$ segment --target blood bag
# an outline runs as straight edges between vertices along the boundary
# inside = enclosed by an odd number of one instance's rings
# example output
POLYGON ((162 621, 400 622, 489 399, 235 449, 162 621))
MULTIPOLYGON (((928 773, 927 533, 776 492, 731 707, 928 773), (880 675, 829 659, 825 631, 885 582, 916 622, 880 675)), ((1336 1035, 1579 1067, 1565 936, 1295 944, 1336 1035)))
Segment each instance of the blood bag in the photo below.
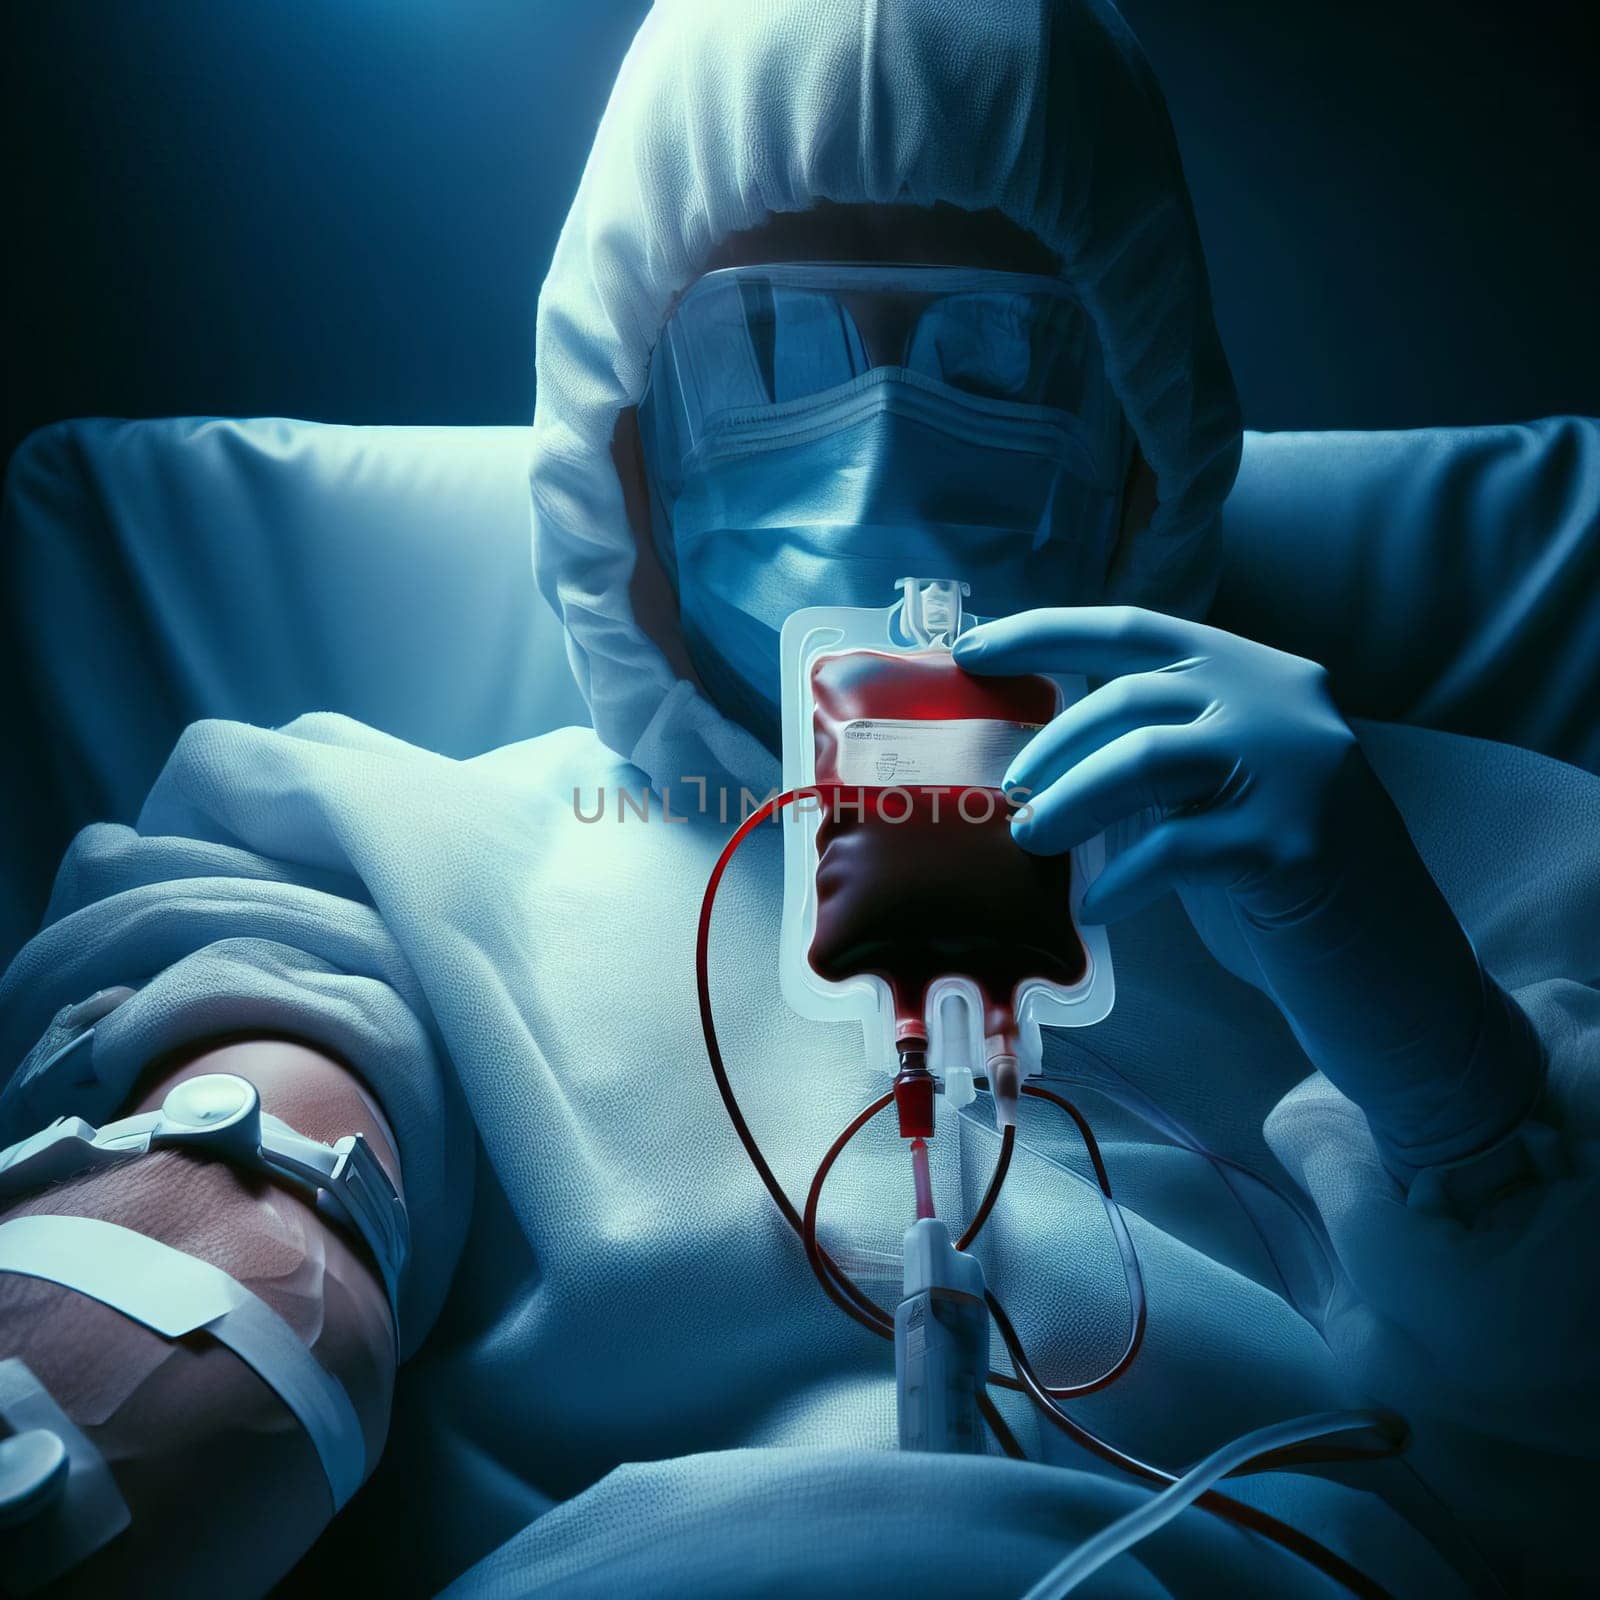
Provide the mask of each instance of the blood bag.
POLYGON ((933 1071, 957 1106, 972 1097, 971 1081, 998 1059, 1014 1059, 1021 1077, 1040 1070, 1040 1025, 1071 1026, 1100 1021, 1111 1009, 1114 987, 1105 930, 1079 926, 1077 906, 1104 856, 1099 838, 1067 855, 1031 856, 1013 841, 1009 821, 1026 795, 1002 789, 1006 768, 1031 737, 1084 689, 1081 680, 1053 675, 973 676, 956 665, 950 647, 966 622, 961 582, 904 578, 900 602, 882 609, 813 607, 789 617, 782 635, 784 785, 808 792, 786 825, 782 979, 787 1002, 807 1017, 861 1022, 870 1052, 892 1070, 904 1048, 925 1043, 933 1071))

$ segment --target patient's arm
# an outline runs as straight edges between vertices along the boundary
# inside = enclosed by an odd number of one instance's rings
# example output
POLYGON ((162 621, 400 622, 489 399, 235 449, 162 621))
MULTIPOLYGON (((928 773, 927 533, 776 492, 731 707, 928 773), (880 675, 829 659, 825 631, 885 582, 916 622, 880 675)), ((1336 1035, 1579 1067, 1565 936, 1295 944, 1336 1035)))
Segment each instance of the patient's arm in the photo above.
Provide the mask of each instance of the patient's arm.
MULTIPOLYGON (((312 1444, 275 1393, 230 1351, 202 1335, 175 1343, 81 1295, 43 1281, 0 1273, 0 1357, 18 1355, 108 1460, 133 1515, 132 1525, 50 1591, 67 1594, 264 1592, 307 1550, 332 1513, 327 1484, 312 1444)), ((124 1166, 79 1178, 13 1205, 3 1216, 49 1213, 100 1218, 134 1229, 223 1268, 279 1313, 347 1390, 363 1425, 369 1465, 376 1461, 387 1430, 394 1375, 391 1317, 382 1281, 358 1241, 320 1218, 308 1200, 269 1180, 242 1173, 217 1160, 164 1150, 124 1166)), ((219 1046, 152 1074, 124 1114, 158 1107, 173 1082, 202 1072, 235 1071, 255 1083, 264 1107, 303 1133, 326 1142, 355 1132, 364 1134, 398 1186, 400 1177, 392 1139, 381 1115, 346 1068, 302 1045, 261 1040, 219 1046)))

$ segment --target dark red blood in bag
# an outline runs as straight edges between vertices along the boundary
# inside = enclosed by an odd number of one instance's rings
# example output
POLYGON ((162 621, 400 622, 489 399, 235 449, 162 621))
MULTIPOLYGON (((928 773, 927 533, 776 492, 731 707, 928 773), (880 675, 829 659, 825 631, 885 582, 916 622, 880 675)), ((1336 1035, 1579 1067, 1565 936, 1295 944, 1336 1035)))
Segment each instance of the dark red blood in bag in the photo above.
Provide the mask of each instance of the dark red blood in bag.
MULTIPOLYGON (((1083 977, 1088 960, 1070 915, 1071 856, 1033 856, 1014 844, 1008 823, 1011 809, 996 788, 858 787, 854 778, 824 802, 817 840, 817 920, 808 959, 820 977, 832 981, 873 974, 890 985, 900 1039, 923 1038, 926 989, 937 978, 958 974, 976 981, 985 998, 984 1036, 1013 1033, 1012 1005, 1017 985, 1032 977, 1069 987, 1083 977)), ((978 719, 1042 725, 1056 713, 1056 688, 1039 676, 974 677, 963 672, 944 648, 904 653, 859 650, 821 656, 811 666, 817 784, 839 784, 843 729, 857 720, 936 721, 978 719)))

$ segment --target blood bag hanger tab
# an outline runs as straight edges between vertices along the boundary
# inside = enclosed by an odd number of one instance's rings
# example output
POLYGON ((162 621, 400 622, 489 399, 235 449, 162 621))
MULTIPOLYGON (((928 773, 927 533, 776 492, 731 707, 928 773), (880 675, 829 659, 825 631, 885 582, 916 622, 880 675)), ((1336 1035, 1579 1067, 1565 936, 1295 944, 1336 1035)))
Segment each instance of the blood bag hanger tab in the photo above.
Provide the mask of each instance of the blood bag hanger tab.
POLYGON ((917 645, 951 648, 967 622, 962 601, 970 592, 970 585, 962 580, 904 577, 895 582, 902 595, 899 620, 907 642, 917 645))

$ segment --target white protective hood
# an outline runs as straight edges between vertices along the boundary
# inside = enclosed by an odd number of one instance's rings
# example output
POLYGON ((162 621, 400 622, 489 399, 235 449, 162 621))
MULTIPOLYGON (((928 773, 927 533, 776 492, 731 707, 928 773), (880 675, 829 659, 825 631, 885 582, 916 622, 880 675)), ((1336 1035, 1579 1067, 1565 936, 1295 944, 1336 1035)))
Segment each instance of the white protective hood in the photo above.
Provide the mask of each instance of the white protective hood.
POLYGON ((1216 513, 1234 478, 1241 439, 1236 397, 1214 325, 1202 252, 1164 100, 1138 45, 1114 8, 1097 0, 657 0, 623 62, 540 297, 532 474, 536 580, 566 626, 570 659, 600 738, 662 786, 689 774, 771 788, 778 762, 681 679, 635 617, 629 594, 637 547, 610 450, 618 415, 643 394, 651 350, 672 304, 725 237, 819 202, 929 204, 1000 210, 1060 255, 1065 278, 1094 316, 1112 380, 1158 485, 1152 524, 1120 548, 1104 597, 1195 615, 1209 602, 1216 564, 1216 513))

